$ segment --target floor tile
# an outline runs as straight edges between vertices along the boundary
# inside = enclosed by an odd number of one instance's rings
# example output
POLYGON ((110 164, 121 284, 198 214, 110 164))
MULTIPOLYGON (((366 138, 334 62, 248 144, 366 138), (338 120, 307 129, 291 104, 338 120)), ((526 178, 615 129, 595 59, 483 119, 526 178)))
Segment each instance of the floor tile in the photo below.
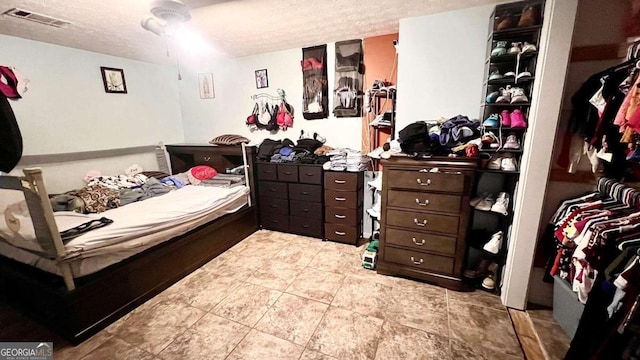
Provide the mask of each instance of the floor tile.
POLYGON ((108 340, 89 353, 80 359, 84 360, 147 360, 151 360, 155 357, 151 354, 118 338, 113 337, 108 340))
POLYGON ((311 265, 315 268, 319 270, 346 275, 352 272, 356 267, 361 265, 360 257, 356 254, 345 253, 334 249, 326 249, 326 245, 313 259, 311 265))
POLYGON ((447 308, 446 293, 444 289, 430 286, 425 284, 418 283, 414 284, 394 287, 388 306, 386 316, 387 320, 428 332, 445 336, 449 336, 449 326, 447 312, 447 308))
POLYGON ((320 251, 320 247, 306 247, 293 245, 289 245, 280 250, 273 260, 286 263, 293 265, 304 267, 310 264, 315 255, 320 251))
POLYGON ((561 327, 557 323, 532 319, 533 325, 550 360, 563 359, 567 351, 568 351, 571 340, 561 327))
POLYGON ((448 298, 450 300, 458 301, 491 308, 506 311, 506 307, 502 305, 500 297, 494 294, 489 293, 485 291, 479 290, 468 292, 463 292, 451 290, 447 290, 448 298))
POLYGON ((342 283, 344 279, 343 275, 331 272, 320 271, 310 267, 304 268, 295 280, 294 280, 286 290, 286 292, 330 304, 342 283))
POLYGON ((227 360, 247 360, 264 359, 293 360, 298 360, 303 351, 304 347, 292 343, 274 336, 260 332, 256 330, 252 330, 244 339, 233 351, 227 358, 227 360))
POLYGON ((307 349, 305 349, 300 359, 301 360, 337 360, 337 359, 328 355, 323 354, 319 352, 307 349))
POLYGON ((532 320, 540 320, 552 322, 556 322, 553 318, 553 310, 552 308, 540 305, 529 303, 526 310, 532 320))
POLYGON ((347 276, 344 281, 333 300, 331 305, 339 307, 362 314, 384 319, 391 296, 392 287, 372 282, 367 282, 347 276))
POLYGON ((198 274, 169 288, 162 293, 161 296, 176 301, 182 301, 190 305, 205 311, 209 311, 230 294, 239 286, 239 282, 233 277, 219 276, 207 271, 200 271, 198 274))
POLYGON ((261 286, 280 291, 284 291, 295 279, 302 270, 303 266, 296 265, 274 260, 268 260, 258 269, 253 272, 246 281, 261 286))
POLYGON ((8 341, 12 342, 17 341, 54 341, 54 349, 57 342, 61 342, 66 344, 67 342, 42 325, 7 306, 3 306, 0 310, 0 341, 8 341))
POLYGON ((380 360, 395 359, 417 360, 422 359, 451 359, 449 344, 449 339, 446 337, 429 333, 392 322, 386 321, 382 327, 382 334, 377 349, 375 358, 380 360))
POLYGON ((60 346, 54 343, 54 358, 57 360, 72 360, 79 359, 86 355, 113 337, 112 335, 105 331, 102 331, 76 346, 68 343, 64 346, 60 346))
POLYGON ((212 314, 207 314, 162 351, 159 356, 165 359, 211 359, 209 360, 225 359, 231 352, 249 332, 250 328, 240 324, 217 316, 212 314))
POLYGON ((206 312, 181 302, 172 302, 168 301, 159 303, 154 306, 133 314, 124 321, 115 331, 116 336, 153 354, 157 354, 173 341, 177 336, 185 331, 203 316, 206 312))
POLYGON ((462 341, 451 339, 451 350, 453 359, 495 360, 523 360, 524 358, 523 354, 516 355, 506 354, 504 351, 487 348, 474 343, 469 343, 462 341))
POLYGON ((341 359, 373 359, 374 357, 380 334, 380 330, 383 320, 331 306, 327 311, 325 315, 307 346, 307 348, 341 359))
POLYGON ((258 323, 255 327, 256 329, 303 346, 306 345, 329 306, 327 304, 284 293, 267 312, 258 323))
POLYGON ((449 313, 451 338, 463 342, 480 346, 489 349, 498 353, 505 353, 511 355, 521 355, 522 352, 509 316, 506 311, 497 310, 485 307, 454 301, 449 301, 449 313))
POLYGON ((243 283, 232 293, 214 308, 211 312, 225 318, 235 321, 247 326, 253 327, 258 321, 275 302, 281 294, 281 292, 253 284, 243 283))

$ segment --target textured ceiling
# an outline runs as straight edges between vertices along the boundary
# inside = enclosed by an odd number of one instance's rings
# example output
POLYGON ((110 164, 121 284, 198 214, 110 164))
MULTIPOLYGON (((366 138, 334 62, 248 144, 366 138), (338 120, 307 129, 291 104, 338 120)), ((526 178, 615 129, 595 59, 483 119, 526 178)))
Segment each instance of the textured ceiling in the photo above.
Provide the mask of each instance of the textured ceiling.
MULTIPOLYGON (((191 10, 192 20, 182 25, 201 36, 212 49, 207 56, 212 57, 237 57, 356 38, 360 38, 398 32, 398 19, 486 4, 498 3, 505 0, 315 0, 188 0, 198 7, 191 10)), ((71 25, 64 28, 56 28, 7 16, 0 16, 0 33, 25 38, 122 57, 158 63, 168 63, 167 46, 162 38, 141 28, 140 23, 142 16, 149 13, 149 0, 1 0, 0 12, 16 7, 69 21, 71 25)), ((178 49, 177 38, 169 43, 172 52, 185 51, 178 49)), ((437 36, 437 34, 425 34, 425 36, 437 36)))

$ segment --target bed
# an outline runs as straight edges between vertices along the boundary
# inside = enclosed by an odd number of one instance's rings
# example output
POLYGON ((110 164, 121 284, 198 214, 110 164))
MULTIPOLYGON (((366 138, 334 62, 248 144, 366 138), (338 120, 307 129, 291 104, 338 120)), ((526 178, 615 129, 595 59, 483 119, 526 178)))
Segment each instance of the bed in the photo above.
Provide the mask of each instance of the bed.
MULTIPOLYGON (((184 144, 167 146, 173 173, 180 173, 195 165, 208 165, 220 171, 239 166, 246 167, 246 186, 223 188, 188 186, 170 193, 101 213, 95 216, 113 219, 113 224, 92 230, 63 244, 57 224, 44 184, 42 171, 38 169, 24 169, 24 177, 0 176, 0 190, 5 192, 3 199, 7 201, 6 193, 19 193, 26 201, 29 219, 20 218, 23 224, 33 224, 16 239, 0 232, 0 284, 4 300, 75 344, 81 342, 256 231, 258 226, 253 183, 255 148, 246 146, 219 146, 184 144)), ((0 223, 0 229, 7 228, 14 219, 5 217, 0 223)))

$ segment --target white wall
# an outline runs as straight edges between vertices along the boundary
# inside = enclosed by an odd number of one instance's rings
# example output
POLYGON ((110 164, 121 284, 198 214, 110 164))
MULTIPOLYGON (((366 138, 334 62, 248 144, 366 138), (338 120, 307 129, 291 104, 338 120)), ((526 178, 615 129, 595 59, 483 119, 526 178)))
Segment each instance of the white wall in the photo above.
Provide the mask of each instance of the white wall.
POLYGON ((450 118, 459 114, 465 115, 472 119, 479 117, 489 21, 494 5, 489 5, 400 20, 399 27, 398 94, 396 132, 409 124, 419 120, 439 119, 441 117, 450 118))
POLYGON ((108 149, 154 144, 160 141, 167 143, 182 141, 183 137, 176 71, 174 66, 158 65, 100 54, 46 43, 0 35, 0 65, 14 65, 31 80, 28 91, 22 100, 10 101, 23 135, 24 154, 30 155, 108 149), (128 94, 113 94, 105 93, 99 66, 124 69, 128 94))
MULTIPOLYGON (((327 145, 338 147, 348 147, 359 150, 361 146, 361 118, 335 118, 331 113, 328 119, 314 120, 305 120, 302 115, 302 72, 301 68, 302 52, 300 48, 287 50, 234 59, 217 61, 201 64, 183 64, 183 79, 180 83, 180 98, 185 138, 187 142, 203 143, 218 135, 225 134, 238 134, 247 137, 254 143, 260 143, 264 138, 278 139, 289 138, 295 141, 299 136, 301 129, 312 133, 317 132, 327 138, 327 145), (262 129, 251 132, 245 124, 246 119, 251 113, 254 103, 250 96, 261 92, 275 95, 278 88, 285 89, 287 100, 295 109, 293 128, 273 134, 262 129), (197 73, 213 73, 215 93, 215 99, 200 99, 198 88, 197 73), (256 89, 254 70, 268 69, 269 88, 256 89)), ((334 42, 327 45, 329 92, 329 110, 333 109, 334 68, 335 50, 334 42)))

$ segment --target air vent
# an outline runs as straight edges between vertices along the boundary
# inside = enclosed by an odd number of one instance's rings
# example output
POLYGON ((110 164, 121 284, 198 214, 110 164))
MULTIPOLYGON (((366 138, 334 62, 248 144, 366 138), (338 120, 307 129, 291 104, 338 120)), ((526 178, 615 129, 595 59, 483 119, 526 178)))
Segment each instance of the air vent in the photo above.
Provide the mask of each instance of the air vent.
POLYGON ((44 15, 22 9, 17 8, 13 8, 3 13, 5 15, 32 21, 46 25, 60 28, 70 24, 70 22, 44 15))

